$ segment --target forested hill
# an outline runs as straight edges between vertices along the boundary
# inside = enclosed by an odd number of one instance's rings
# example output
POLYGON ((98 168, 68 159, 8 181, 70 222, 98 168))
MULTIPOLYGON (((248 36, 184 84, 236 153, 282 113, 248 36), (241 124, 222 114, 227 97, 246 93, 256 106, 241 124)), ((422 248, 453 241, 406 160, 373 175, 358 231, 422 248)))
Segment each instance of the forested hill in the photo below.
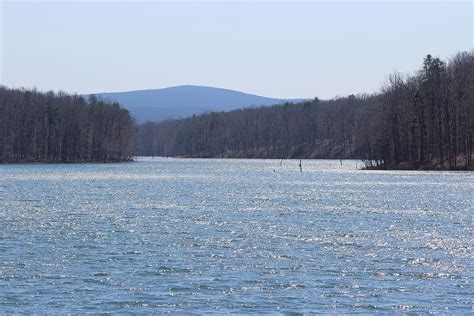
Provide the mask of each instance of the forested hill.
POLYGON ((209 157, 244 158, 348 158, 361 157, 369 132, 367 128, 367 119, 368 108, 378 100, 375 96, 352 96, 330 101, 314 100, 296 104, 288 103, 280 106, 262 107, 255 109, 244 109, 227 112, 216 112, 185 119, 168 121, 160 123, 147 123, 139 126, 139 146, 141 155, 154 156, 209 157))
POLYGON ((66 95, 62 93, 56 94, 52 92, 42 93, 35 91, 8 89, 0 86, 0 162, 112 162, 129 161, 134 153, 135 140, 134 136, 135 128, 134 122, 128 111, 122 108, 117 104, 100 101, 93 97, 86 101, 83 97, 66 95))
POLYGON ((470 51, 458 54, 447 62, 427 55, 419 72, 413 75, 392 74, 378 94, 351 96, 323 102, 316 100, 294 104, 290 103, 278 106, 237 110, 226 113, 219 112, 178 120, 139 125, 139 146, 141 155, 199 157, 295 158, 362 158, 368 167, 394 169, 473 169, 474 99, 474 52, 470 51))
POLYGON ((181 118, 213 111, 229 111, 240 108, 256 106, 268 106, 276 104, 281 104, 288 101, 298 101, 264 97, 227 89, 199 86, 187 85, 167 88, 146 90, 96 94, 96 96, 105 100, 119 103, 130 111, 137 121, 141 123, 149 121, 157 122, 173 118, 181 118))

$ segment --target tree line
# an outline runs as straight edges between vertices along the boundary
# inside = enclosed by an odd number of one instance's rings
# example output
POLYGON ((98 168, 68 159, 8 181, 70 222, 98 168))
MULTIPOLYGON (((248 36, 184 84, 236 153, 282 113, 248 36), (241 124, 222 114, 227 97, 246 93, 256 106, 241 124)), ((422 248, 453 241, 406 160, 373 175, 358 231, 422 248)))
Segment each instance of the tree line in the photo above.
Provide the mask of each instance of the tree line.
POLYGON ((212 113, 158 123, 147 123, 137 126, 127 110, 121 108, 118 104, 104 101, 92 96, 87 100, 81 96, 32 90, 0 88, 0 162, 102 162, 131 160, 135 153, 151 156, 266 158, 362 158, 368 168, 405 169, 473 169, 474 97, 474 51, 459 53, 447 62, 427 54, 420 70, 411 76, 393 72, 378 93, 367 95, 352 95, 325 101, 315 99, 299 103, 212 113))
POLYGON ((447 62, 428 54, 424 60, 423 67, 416 75, 406 76, 396 73, 392 74, 378 96, 379 100, 374 108, 369 111, 369 121, 371 133, 366 151, 366 158, 369 166, 392 168, 397 167, 405 168, 472 169, 473 163, 474 104, 474 51, 460 53, 447 62))
POLYGON ((0 162, 114 162, 130 160, 134 154, 135 144, 135 122, 127 110, 122 108, 116 103, 111 103, 100 100, 92 96, 87 100, 80 96, 49 92, 43 93, 33 90, 0 88, 0 162))
POLYGON ((420 71, 412 75, 392 74, 379 92, 371 95, 352 95, 325 101, 316 99, 299 103, 215 113, 210 113, 189 118, 155 123, 146 123, 138 126, 137 144, 140 155, 156 156, 210 157, 263 158, 362 158, 368 168, 405 169, 473 169, 474 99, 474 51, 459 53, 447 62, 427 54, 420 71))
POLYGON ((368 106, 374 99, 370 96, 348 97, 330 101, 314 100, 296 104, 288 103, 280 106, 264 107, 252 109, 241 109, 229 112, 212 113, 185 119, 167 121, 160 123, 145 123, 138 127, 139 154, 150 156, 216 157, 263 158, 348 158, 357 156, 361 147, 358 143, 363 137, 354 137, 363 131, 362 120, 367 120, 363 116, 368 106))

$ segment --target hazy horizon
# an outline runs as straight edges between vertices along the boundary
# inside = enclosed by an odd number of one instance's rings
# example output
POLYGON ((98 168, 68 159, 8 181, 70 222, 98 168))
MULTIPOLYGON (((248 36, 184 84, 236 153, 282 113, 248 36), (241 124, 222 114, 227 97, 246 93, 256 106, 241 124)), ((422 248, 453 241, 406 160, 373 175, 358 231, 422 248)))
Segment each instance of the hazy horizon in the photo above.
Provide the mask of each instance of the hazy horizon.
POLYGON ((246 93, 275 98, 315 98, 329 99, 339 95, 375 92, 390 72, 395 70, 405 73, 417 71, 424 56, 429 53, 447 59, 459 51, 472 49, 473 21, 473 6, 471 2, 435 2, 401 3, 347 2, 331 3, 323 2, 203 2, 191 3, 151 2, 129 3, 111 1, 91 2, 2 2, 1 44, 0 83, 9 87, 22 87, 82 94, 154 89, 185 85, 207 86, 241 91, 246 93))

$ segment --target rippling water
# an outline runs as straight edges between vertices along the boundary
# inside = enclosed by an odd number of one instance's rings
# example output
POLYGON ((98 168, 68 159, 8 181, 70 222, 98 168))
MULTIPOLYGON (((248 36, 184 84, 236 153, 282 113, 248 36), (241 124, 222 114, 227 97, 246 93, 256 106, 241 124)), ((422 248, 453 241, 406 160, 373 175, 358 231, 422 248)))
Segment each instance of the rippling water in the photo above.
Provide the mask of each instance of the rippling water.
POLYGON ((303 161, 303 173, 299 172, 297 160, 254 160, 142 159, 136 163, 120 164, 0 165, 0 313, 50 313, 125 312, 244 313, 309 312, 334 313, 409 312, 472 313, 474 309, 473 266, 473 208, 474 174, 459 172, 356 171, 362 164, 351 161, 303 161))

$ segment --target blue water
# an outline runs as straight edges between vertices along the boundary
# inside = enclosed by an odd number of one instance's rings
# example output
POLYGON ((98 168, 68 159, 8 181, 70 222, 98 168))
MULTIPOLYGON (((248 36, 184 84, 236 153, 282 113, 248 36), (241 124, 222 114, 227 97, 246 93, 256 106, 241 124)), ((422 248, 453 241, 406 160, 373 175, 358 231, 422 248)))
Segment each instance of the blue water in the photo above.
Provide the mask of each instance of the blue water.
POLYGON ((469 314, 474 312, 473 261, 473 212, 474 173, 460 172, 360 171, 361 163, 352 161, 304 161, 302 173, 294 160, 248 160, 140 159, 137 163, 117 164, 62 164, 0 165, 0 314, 19 313, 57 314, 70 313, 228 313, 284 313, 288 312, 349 313, 400 312, 458 314, 469 314))

